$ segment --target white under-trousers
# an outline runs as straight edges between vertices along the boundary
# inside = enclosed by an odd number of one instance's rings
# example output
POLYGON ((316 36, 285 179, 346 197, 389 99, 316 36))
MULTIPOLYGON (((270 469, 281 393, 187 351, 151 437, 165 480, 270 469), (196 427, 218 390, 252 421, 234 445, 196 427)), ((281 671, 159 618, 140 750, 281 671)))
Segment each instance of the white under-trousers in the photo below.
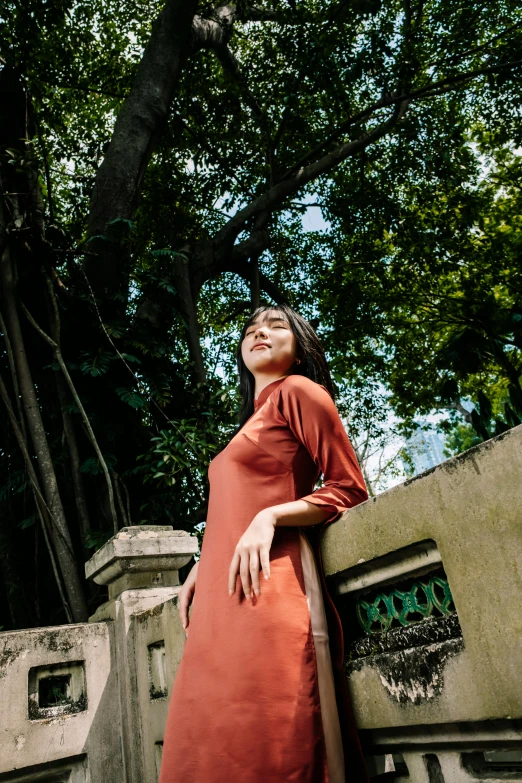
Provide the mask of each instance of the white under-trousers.
POLYGON ((320 579, 313 551, 306 535, 300 529, 300 537, 301 555, 305 587, 310 614, 312 631, 316 656, 320 704, 325 741, 329 783, 345 783, 345 769, 339 717, 336 700, 327 624, 320 579))

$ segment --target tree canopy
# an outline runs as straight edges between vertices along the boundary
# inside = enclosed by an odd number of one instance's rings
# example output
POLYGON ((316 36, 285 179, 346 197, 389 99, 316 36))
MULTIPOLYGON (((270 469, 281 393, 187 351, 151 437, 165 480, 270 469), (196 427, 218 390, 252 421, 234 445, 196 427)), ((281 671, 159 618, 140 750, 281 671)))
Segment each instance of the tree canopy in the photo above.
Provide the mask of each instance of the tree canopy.
POLYGON ((83 579, 83 560, 121 525, 160 521, 190 530, 206 518, 208 461, 231 435, 238 406, 234 351, 241 320, 261 302, 290 303, 314 324, 326 348, 338 389, 338 402, 355 442, 382 438, 391 411, 407 432, 421 415, 445 411, 452 449, 459 449, 520 422, 521 417, 522 290, 520 266, 522 10, 515 1, 462 3, 451 0, 366 0, 199 3, 194 0, 95 0, 6 2, 0 14, 0 332, 0 394, 6 415, 0 421, 0 589, 6 597, 0 625, 15 627, 86 618, 103 596, 83 579), (306 230, 303 221, 312 211, 322 218, 322 228, 306 230))

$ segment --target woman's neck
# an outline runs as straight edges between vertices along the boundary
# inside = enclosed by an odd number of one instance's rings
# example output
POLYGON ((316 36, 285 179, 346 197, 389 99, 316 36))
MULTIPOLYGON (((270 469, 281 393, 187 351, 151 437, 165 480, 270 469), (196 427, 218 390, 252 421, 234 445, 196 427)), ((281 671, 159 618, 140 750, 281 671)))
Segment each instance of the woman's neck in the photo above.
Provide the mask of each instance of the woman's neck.
POLYGON ((269 385, 274 382, 285 378, 288 376, 288 373, 283 375, 274 374, 266 375, 259 375, 259 374, 255 376, 255 384, 254 399, 258 398, 263 390, 269 385))

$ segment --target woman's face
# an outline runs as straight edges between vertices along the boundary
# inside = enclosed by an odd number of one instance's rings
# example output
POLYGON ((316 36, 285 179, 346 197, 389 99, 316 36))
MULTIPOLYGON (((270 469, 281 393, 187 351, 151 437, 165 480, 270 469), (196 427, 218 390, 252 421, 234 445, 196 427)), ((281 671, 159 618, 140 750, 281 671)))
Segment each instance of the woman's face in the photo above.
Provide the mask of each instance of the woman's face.
POLYGON ((283 375, 289 374, 291 368, 296 358, 296 338, 283 314, 276 310, 270 310, 262 313, 247 329, 241 347, 242 357, 246 366, 254 376, 266 374, 283 375))

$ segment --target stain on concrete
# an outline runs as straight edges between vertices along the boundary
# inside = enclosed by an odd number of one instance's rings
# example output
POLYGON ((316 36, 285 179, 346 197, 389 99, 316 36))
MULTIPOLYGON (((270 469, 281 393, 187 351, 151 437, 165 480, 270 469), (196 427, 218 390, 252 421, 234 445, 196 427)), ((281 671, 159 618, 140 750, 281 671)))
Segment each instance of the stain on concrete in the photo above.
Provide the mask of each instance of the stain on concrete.
POLYGON ((40 707, 36 696, 30 694, 28 704, 28 714, 29 720, 51 720, 75 714, 86 711, 88 707, 87 695, 83 692, 77 700, 71 700, 49 707, 40 707))
POLYGON ((377 669, 382 684, 391 699, 399 703, 419 705, 423 702, 433 700, 441 694, 444 684, 444 668, 449 659, 459 654, 464 648, 463 639, 454 639, 448 641, 386 654, 376 655, 352 661, 345 666, 348 677, 354 672, 362 671, 366 666, 377 669))
POLYGON ((405 481, 401 486, 407 486, 425 477, 438 470, 442 470, 448 473, 452 473, 462 465, 471 464, 478 475, 481 474, 480 467, 477 461, 477 457, 484 454, 492 448, 498 443, 512 435, 513 430, 509 430, 505 432, 473 447, 460 454, 429 469, 405 481))
POLYGON ((443 465, 445 466, 445 463, 442 463, 433 467, 406 480, 398 486, 404 487, 408 486, 421 479, 433 473, 443 465))
POLYGON ((146 623, 150 618, 158 616, 162 614, 165 604, 161 603, 139 614, 135 615, 135 619, 142 623, 146 623))
POLYGON ((429 618, 406 627, 392 628, 384 633, 374 633, 355 640, 350 646, 347 658, 347 664, 360 658, 399 651, 438 643, 452 639, 462 638, 462 632, 457 614, 455 613, 449 616, 429 618))
POLYGON ((69 634, 65 635, 62 629, 58 630, 52 631, 45 634, 42 640, 43 645, 50 651, 57 652, 67 653, 72 649, 77 646, 77 642, 70 638, 69 634))
POLYGON ((18 658, 22 651, 9 648, 4 648, 0 653, 0 678, 6 676, 8 667, 12 663, 18 658))

